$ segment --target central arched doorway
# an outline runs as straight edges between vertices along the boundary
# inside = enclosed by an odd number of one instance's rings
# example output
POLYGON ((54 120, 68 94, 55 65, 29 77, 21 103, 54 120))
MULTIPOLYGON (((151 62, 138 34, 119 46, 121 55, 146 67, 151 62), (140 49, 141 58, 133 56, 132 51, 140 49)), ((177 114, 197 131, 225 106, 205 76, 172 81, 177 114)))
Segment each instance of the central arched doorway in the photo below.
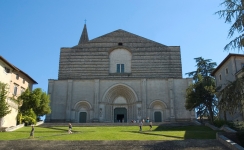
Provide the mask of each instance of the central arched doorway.
POLYGON ((105 92, 105 93, 103 97, 102 103, 100 103, 100 108, 102 108, 102 110, 105 110, 104 114, 105 114, 104 118, 101 118, 105 121, 112 122, 118 122, 118 119, 121 123, 124 117, 124 122, 128 122, 128 120, 131 120, 138 117, 137 116, 136 110, 137 110, 136 106, 138 99, 136 94, 132 88, 127 85, 123 84, 116 84, 112 86, 105 92))
POLYGON ((125 108, 115 108, 114 111, 114 122, 127 122, 127 109, 125 108))

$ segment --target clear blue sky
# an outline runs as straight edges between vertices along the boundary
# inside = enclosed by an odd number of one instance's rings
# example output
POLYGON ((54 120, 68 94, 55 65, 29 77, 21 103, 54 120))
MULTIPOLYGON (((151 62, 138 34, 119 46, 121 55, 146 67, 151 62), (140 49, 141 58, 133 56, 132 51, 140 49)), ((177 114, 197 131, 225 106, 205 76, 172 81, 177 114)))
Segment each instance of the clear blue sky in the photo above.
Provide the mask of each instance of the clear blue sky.
MULTIPOLYGON (((0 0, 0 54, 11 63, 29 75, 39 83, 33 88, 41 88, 46 92, 48 85, 48 79, 57 79, 58 75, 59 55, 61 47, 71 47, 77 45, 84 25, 84 21, 86 18, 89 39, 95 38, 118 29, 122 29, 127 31, 169 46, 181 46, 181 53, 183 73, 183 77, 187 77, 185 73, 196 70, 194 57, 202 57, 206 59, 211 59, 218 64, 227 56, 229 52, 224 51, 223 48, 230 40, 227 36, 230 24, 224 23, 224 19, 219 19, 219 16, 213 14, 222 8, 220 4, 223 0, 85 0, 0 0)), ((238 53, 238 50, 232 51, 230 53, 238 53)))

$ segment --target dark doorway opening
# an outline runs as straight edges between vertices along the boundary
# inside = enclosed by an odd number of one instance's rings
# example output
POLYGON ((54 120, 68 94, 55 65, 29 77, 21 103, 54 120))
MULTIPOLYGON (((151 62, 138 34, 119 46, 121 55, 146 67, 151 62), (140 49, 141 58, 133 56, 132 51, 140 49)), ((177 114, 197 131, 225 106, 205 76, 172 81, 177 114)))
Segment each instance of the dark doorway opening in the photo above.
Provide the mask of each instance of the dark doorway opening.
POLYGON ((127 109, 125 108, 115 108, 114 111, 114 122, 127 122, 127 109))
POLYGON ((79 123, 86 123, 86 121, 87 113, 85 112, 80 112, 79 119, 79 123))
POLYGON ((155 122, 162 122, 162 117, 161 112, 155 112, 154 115, 155 122))
POLYGON ((117 118, 118 122, 124 122, 124 114, 117 114, 117 118))

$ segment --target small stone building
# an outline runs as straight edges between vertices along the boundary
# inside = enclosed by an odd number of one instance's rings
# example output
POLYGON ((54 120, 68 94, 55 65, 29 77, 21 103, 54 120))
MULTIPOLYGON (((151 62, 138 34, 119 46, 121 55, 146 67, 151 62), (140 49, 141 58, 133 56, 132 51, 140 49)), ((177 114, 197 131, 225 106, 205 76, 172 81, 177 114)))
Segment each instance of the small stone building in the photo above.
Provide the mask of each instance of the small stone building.
POLYGON ((49 79, 48 84, 48 95, 50 93, 52 113, 46 116, 46 122, 75 122, 79 123, 92 122, 129 122, 132 120, 150 119, 154 122, 175 121, 188 121, 195 118, 195 111, 187 111, 184 106, 185 102, 185 90, 192 82, 191 78, 183 79, 182 76, 181 55, 179 46, 167 46, 139 36, 120 29, 91 40, 89 40, 86 26, 85 24, 78 45, 66 48, 61 48, 59 66, 58 79, 49 79))
MULTIPOLYGON (((226 56, 226 57, 217 67, 211 74, 211 75, 215 77, 216 87, 221 87, 220 91, 221 90, 227 85, 231 82, 242 76, 243 74, 242 70, 244 66, 244 55, 242 54, 237 54, 231 53, 226 56)), ((225 117, 223 117, 226 115, 226 118, 228 121, 240 121, 244 119, 244 106, 241 106, 240 104, 240 111, 233 114, 229 113, 231 112, 226 112, 225 115, 224 115, 224 111, 220 109, 219 112, 219 117, 222 119, 224 119, 225 117), (242 112, 241 110, 242 108, 242 112)))

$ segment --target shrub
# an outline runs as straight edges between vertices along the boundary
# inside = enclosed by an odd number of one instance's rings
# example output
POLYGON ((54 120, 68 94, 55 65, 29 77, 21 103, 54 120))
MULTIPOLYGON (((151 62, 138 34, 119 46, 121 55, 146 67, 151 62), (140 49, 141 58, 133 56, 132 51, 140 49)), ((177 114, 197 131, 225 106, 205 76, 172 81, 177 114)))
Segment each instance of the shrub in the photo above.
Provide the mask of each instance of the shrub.
POLYGON ((237 134, 237 136, 241 144, 241 146, 244 146, 244 131, 238 131, 237 134))
POLYGON ((214 126, 218 127, 219 128, 223 126, 224 125, 226 125, 232 128, 234 126, 233 122, 226 121, 224 120, 218 119, 213 121, 214 126))
POLYGON ((27 116, 23 116, 22 118, 22 122, 26 123, 25 124, 25 126, 33 124, 36 124, 36 120, 34 118, 27 116))
POLYGON ((37 124, 36 123, 36 117, 37 119, 36 115, 32 109, 28 110, 30 111, 25 111, 23 114, 21 121, 25 123, 25 125, 37 124))

